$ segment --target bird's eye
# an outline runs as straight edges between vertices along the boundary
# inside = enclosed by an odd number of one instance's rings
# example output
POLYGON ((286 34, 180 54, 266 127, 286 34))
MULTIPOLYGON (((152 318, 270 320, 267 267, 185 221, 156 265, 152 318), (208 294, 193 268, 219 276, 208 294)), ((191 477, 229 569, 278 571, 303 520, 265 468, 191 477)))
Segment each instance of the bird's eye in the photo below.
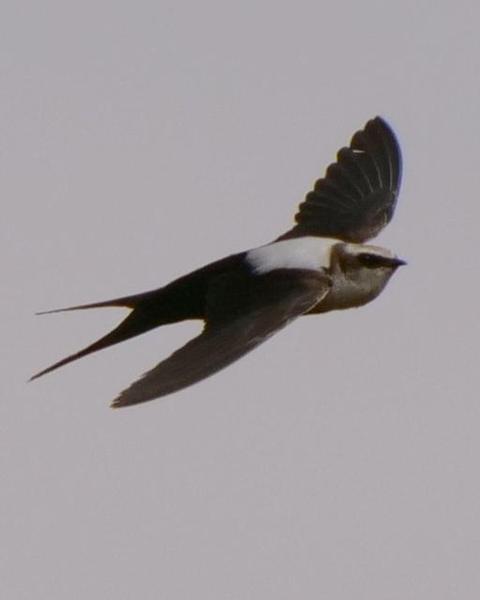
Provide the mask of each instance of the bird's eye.
POLYGON ((358 259, 361 264, 369 268, 376 268, 384 265, 385 263, 384 259, 380 256, 375 254, 366 253, 362 253, 358 255, 358 259))

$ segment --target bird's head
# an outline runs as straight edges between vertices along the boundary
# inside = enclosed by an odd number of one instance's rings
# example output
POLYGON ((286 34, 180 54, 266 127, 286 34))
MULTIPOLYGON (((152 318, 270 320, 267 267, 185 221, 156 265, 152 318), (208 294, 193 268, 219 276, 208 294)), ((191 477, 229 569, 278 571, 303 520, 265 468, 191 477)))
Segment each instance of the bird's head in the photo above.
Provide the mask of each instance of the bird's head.
POLYGON ((361 305, 373 299, 382 291, 389 280, 398 267, 407 264, 388 249, 372 245, 348 243, 338 243, 332 248, 331 259, 331 270, 338 275, 344 289, 342 291, 347 298, 350 293, 352 301, 355 296, 361 305))

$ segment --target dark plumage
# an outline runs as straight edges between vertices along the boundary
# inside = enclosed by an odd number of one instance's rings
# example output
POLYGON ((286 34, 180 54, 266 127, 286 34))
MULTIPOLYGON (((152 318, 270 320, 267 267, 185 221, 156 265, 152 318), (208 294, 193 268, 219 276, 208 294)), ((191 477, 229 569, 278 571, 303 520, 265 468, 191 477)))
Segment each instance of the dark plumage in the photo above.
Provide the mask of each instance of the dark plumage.
POLYGON ((398 266, 405 263, 387 250, 361 243, 376 235, 391 219, 395 208, 401 175, 401 157, 399 147, 391 128, 378 116, 353 135, 350 147, 339 150, 336 162, 328 167, 325 177, 317 181, 313 190, 308 193, 295 218, 297 224, 274 243, 224 258, 177 279, 165 286, 148 292, 61 310, 122 306, 131 309, 130 314, 111 332, 82 350, 63 359, 34 375, 34 379, 91 353, 118 343, 162 325, 189 319, 201 319, 206 323, 203 332, 160 363, 120 394, 113 402, 114 407, 136 404, 177 391, 201 380, 237 360, 300 315, 354 307, 369 302, 381 292, 398 266))
POLYGON ((308 193, 295 216, 296 225, 278 239, 285 239, 304 236, 315 236, 335 238, 348 242, 362 243, 376 236, 390 221, 394 212, 400 186, 402 165, 400 148, 392 130, 382 118, 377 117, 367 122, 363 130, 357 131, 353 136, 349 147, 342 148, 337 154, 337 162, 333 163, 327 168, 326 175, 315 183, 313 190, 308 193))

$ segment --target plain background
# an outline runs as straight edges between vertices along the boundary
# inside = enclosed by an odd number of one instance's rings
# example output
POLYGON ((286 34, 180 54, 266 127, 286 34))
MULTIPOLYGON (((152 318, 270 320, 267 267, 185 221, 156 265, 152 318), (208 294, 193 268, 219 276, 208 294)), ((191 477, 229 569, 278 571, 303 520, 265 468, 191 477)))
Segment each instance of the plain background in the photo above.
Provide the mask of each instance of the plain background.
POLYGON ((480 593, 480 457, 478 226, 480 215, 480 9, 477 1, 214 2, 56 2, 1 2, 0 99, 2 314, 0 434, 1 597, 10 599, 272 599, 387 600, 476 598, 480 593), (35 311, 118 296, 156 287, 211 260, 267 242, 289 227, 298 202, 353 133, 377 113, 388 119, 399 135, 405 158, 403 187, 395 219, 378 240, 408 261, 377 300, 366 308, 301 319, 237 364, 204 382, 163 400, 116 412, 107 408, 116 393, 199 330, 193 322, 160 329, 65 368, 28 386, 29 375, 107 332, 124 314, 117 309, 34 317, 35 311))

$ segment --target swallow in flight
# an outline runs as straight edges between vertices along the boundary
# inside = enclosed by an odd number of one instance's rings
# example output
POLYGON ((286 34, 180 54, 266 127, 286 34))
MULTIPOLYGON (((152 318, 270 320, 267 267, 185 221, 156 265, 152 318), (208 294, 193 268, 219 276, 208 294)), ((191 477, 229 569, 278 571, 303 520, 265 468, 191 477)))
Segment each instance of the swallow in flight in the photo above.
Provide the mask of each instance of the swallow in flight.
POLYGON ((390 222, 395 209, 401 178, 401 152, 393 131, 381 117, 375 117, 353 135, 349 146, 339 150, 336 161, 328 167, 325 176, 318 180, 299 207, 293 228, 268 244, 225 257, 177 279, 161 288, 120 298, 47 312, 105 307, 124 307, 131 310, 127 317, 112 331, 97 341, 34 375, 35 379, 77 359, 160 326, 190 319, 204 320, 203 331, 120 393, 112 404, 113 408, 132 405, 170 394, 200 381, 238 360, 299 316, 364 305, 379 295, 397 268, 406 263, 388 249, 366 244, 390 222))

